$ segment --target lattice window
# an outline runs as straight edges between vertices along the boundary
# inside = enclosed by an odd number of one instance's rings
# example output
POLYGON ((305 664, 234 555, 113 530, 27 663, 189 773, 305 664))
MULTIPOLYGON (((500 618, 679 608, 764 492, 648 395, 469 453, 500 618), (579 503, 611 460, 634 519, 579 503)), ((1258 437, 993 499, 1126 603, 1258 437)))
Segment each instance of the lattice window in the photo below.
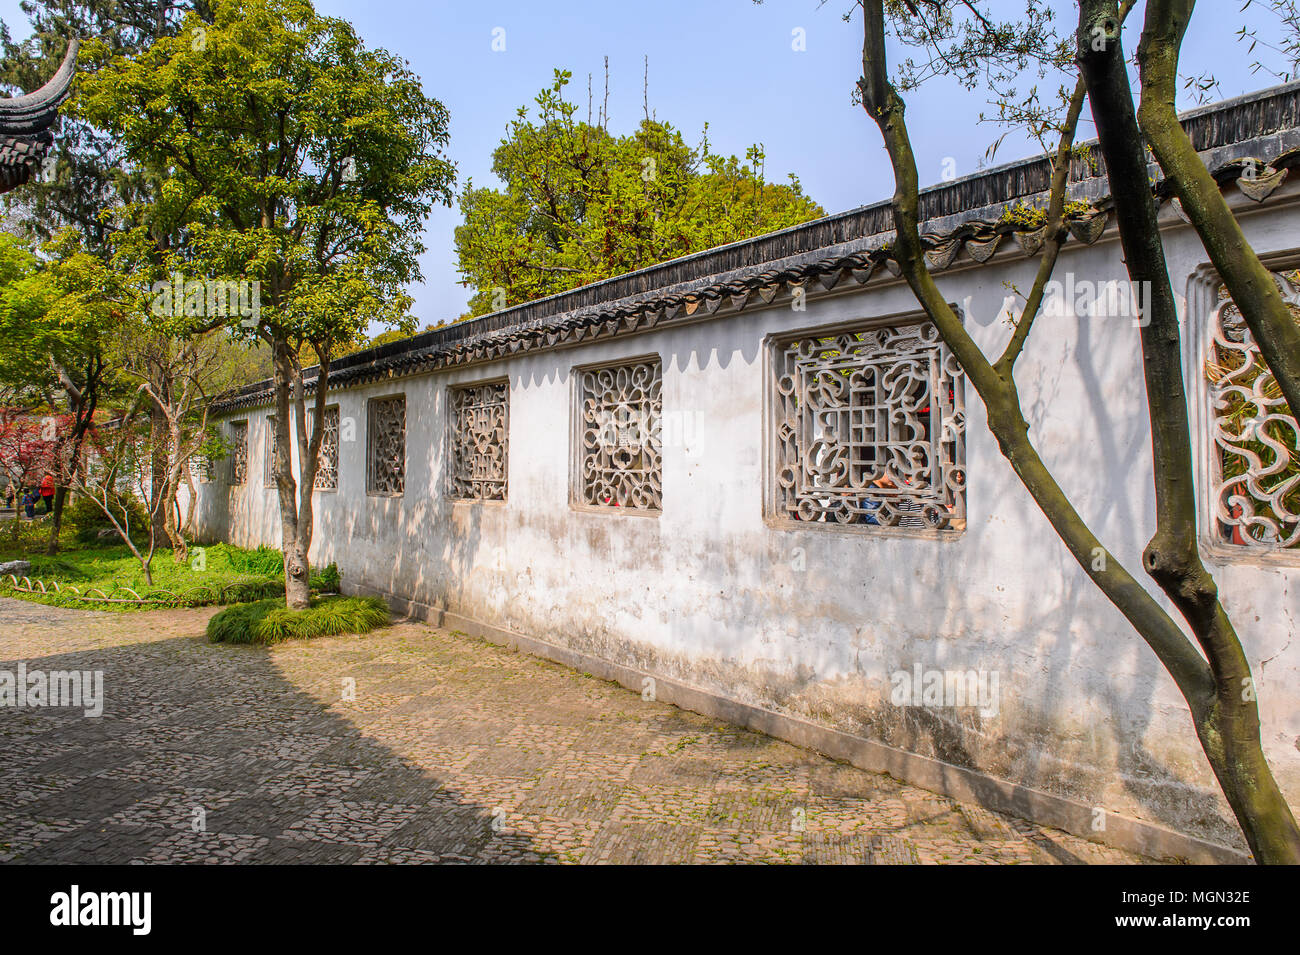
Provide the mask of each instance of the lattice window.
POLYGON ((201 484, 212 483, 214 478, 212 461, 208 456, 196 453, 191 456, 189 462, 190 473, 197 482, 201 484))
POLYGON ((275 488, 277 484, 274 463, 274 447, 276 439, 277 424, 275 416, 268 416, 265 430, 264 451, 264 485, 268 488, 275 488))
MULTIPOLYGON (((1232 545, 1271 550, 1300 547, 1300 460, 1297 419, 1287 404, 1236 305, 1221 290, 1219 304, 1211 314, 1209 352, 1207 359, 1212 439, 1211 461, 1212 509, 1218 540, 1232 545)), ((1290 272, 1289 277, 1275 276, 1294 315, 1300 315, 1300 291, 1293 282, 1298 274, 1290 272)))
POLYGON ((397 496, 404 493, 406 412, 405 395, 370 400, 368 408, 368 491, 373 494, 397 496))
POLYGON ((779 345, 775 354, 775 516, 791 520, 877 528, 900 527, 958 530, 965 528, 965 420, 962 371, 930 322, 894 327, 865 327, 832 335, 802 338, 779 345))
POLYGON ((320 448, 318 466, 314 485, 317 490, 337 490, 339 477, 338 473, 339 459, 339 432, 340 418, 339 407, 327 407, 324 412, 322 440, 320 448))
POLYGON ((610 367, 580 371, 579 503, 588 505, 652 511, 662 509, 661 401, 662 367, 658 358, 610 367))
POLYGON ((509 387, 506 381, 451 389, 449 395, 450 413, 449 496, 456 499, 505 501, 507 492, 509 387))
POLYGON ((230 456, 230 484, 235 485, 242 485, 247 481, 248 461, 248 421, 237 421, 230 424, 231 447, 230 456))

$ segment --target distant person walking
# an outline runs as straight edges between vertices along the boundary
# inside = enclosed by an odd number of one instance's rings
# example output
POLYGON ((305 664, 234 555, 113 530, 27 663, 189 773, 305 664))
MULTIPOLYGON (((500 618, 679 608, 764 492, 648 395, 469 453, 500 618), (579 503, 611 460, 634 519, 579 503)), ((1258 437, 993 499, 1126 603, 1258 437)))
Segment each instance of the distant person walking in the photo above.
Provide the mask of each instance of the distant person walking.
POLYGON ((29 520, 34 519, 35 515, 35 505, 39 497, 34 489, 29 489, 23 496, 22 501, 26 515, 29 520))
POLYGON ((44 513, 48 514, 52 512, 53 508, 52 506, 55 492, 55 482, 52 474, 47 472, 44 477, 40 486, 40 495, 44 505, 44 513))

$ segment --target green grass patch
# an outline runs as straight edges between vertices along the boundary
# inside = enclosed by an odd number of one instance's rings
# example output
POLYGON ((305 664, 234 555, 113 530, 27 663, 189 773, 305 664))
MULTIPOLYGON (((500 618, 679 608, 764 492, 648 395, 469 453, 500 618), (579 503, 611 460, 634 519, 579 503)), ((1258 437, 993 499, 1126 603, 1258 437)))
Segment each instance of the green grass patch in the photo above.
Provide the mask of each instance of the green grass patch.
POLYGON ((0 594, 50 605, 120 611, 146 610, 161 607, 192 607, 257 600, 284 594, 283 578, 235 571, 228 565, 205 556, 206 564, 198 557, 198 548, 193 548, 189 563, 177 565, 169 548, 157 551, 151 564, 153 584, 146 583, 140 563, 125 546, 67 550, 57 555, 29 554, 24 558, 31 563, 30 579, 45 583, 46 593, 27 593, 16 589, 7 575, 0 582, 0 594), (136 603, 132 595, 143 598, 144 603, 136 603))
POLYGON ((362 634, 390 624, 390 610, 381 598, 327 597, 313 600, 307 609, 291 610, 285 607, 283 599, 272 599, 236 605, 217 613, 208 623, 207 634, 211 642, 269 645, 288 640, 349 633, 362 634))
MULTIPOLYGON (((54 556, 30 552, 20 555, 31 563, 30 579, 45 583, 46 593, 28 593, 17 590, 7 575, 0 581, 0 595, 60 606, 122 611, 243 603, 284 596, 283 559, 272 547, 247 550, 223 544, 191 548, 189 562, 177 565, 171 549, 159 549, 151 563, 152 585, 146 583, 139 562, 124 545, 66 550, 54 556), (145 599, 137 604, 132 595, 145 599)), ((337 567, 332 564, 313 572, 310 586, 318 593, 335 593, 341 588, 337 567)))

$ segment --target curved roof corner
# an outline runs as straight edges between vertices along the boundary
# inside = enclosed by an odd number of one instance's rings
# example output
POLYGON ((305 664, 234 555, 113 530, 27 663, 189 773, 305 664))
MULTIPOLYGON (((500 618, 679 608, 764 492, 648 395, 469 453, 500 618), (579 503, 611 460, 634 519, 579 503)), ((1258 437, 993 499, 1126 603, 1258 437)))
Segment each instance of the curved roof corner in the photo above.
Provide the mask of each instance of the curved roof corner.
POLYGON ((52 144, 52 138, 48 131, 57 118, 59 107, 68 97, 80 43, 75 36, 70 42, 62 63, 49 81, 33 92, 10 98, 0 98, 0 193, 8 191, 28 181, 52 144))

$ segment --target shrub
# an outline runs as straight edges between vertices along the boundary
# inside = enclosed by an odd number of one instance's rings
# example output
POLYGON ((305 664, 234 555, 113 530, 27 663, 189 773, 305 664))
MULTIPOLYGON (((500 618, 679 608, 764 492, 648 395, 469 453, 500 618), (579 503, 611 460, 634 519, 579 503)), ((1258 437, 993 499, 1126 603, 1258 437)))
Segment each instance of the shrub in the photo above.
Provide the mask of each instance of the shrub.
POLYGON ((282 599, 269 599, 230 607, 213 616, 208 623, 207 636, 213 642, 270 645, 286 640, 349 633, 363 634, 390 623, 390 612, 385 602, 379 598, 330 597, 314 600, 307 609, 291 610, 285 607, 282 599))
POLYGON ((310 588, 321 593, 338 593, 341 588, 341 578, 335 563, 332 562, 323 569, 319 569, 312 574, 310 581, 310 588))
POLYGON ((282 577, 284 573, 283 555, 277 549, 264 545, 252 551, 220 543, 205 549, 210 569, 229 570, 238 574, 266 577, 282 577))
MULTIPOLYGON (((175 600, 169 602, 177 606, 204 606, 214 604, 243 603, 278 596, 283 599, 284 588, 282 581, 247 575, 230 578, 222 578, 207 584, 181 591, 175 600)), ((147 590, 142 592, 142 596, 149 594, 147 590)))
POLYGON ((0 523, 0 560, 7 560, 24 557, 34 554, 44 554, 47 546, 50 532, 49 517, 38 516, 34 521, 7 519, 0 523))
POLYGON ((29 560, 32 566, 31 575, 47 579, 52 578, 64 582, 79 582, 93 579, 93 574, 84 566, 66 556, 33 555, 29 560))
MULTIPOLYGON (((82 545, 104 543, 113 546, 122 542, 112 523, 93 499, 79 493, 65 504, 63 519, 65 528, 74 531, 76 541, 82 545), (112 537, 101 540, 100 531, 112 531, 112 537)), ((122 512, 123 507, 129 516, 131 536, 134 542, 147 540, 151 523, 144 504, 133 495, 117 495, 111 503, 115 518, 121 523, 123 519, 122 512)), ((160 547, 168 541, 159 541, 160 547)))

